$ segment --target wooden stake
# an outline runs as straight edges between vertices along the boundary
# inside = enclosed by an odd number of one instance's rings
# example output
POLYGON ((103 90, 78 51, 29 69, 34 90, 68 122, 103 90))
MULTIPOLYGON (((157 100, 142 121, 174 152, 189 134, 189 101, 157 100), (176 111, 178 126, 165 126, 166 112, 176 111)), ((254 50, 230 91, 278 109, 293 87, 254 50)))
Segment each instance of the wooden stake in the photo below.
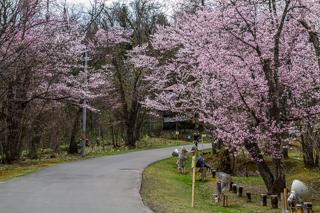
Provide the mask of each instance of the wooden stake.
POLYGON ((261 205, 263 206, 267 206, 267 194, 261 194, 261 205))
POLYGON ((303 213, 303 208, 301 204, 298 204, 296 205, 297 213, 303 213))
POLYGON ((312 213, 312 202, 304 202, 304 206, 306 207, 307 213, 312 213))
POLYGON ((230 182, 229 185, 229 191, 232 192, 232 188, 233 182, 230 182))
POLYGON ((193 209, 195 206, 195 186, 196 170, 196 152, 197 151, 193 152, 192 161, 192 201, 191 205, 193 209))
POLYGON ((288 189, 286 188, 284 188, 283 199, 284 209, 285 211, 288 210, 288 189))
POLYGON ((272 209, 277 209, 278 207, 278 196, 276 195, 271 195, 271 203, 272 209))
POLYGON ((247 202, 251 202, 252 201, 251 194, 252 193, 248 192, 246 194, 247 198, 247 202))
POLYGON ((244 187, 240 186, 238 188, 238 196, 241 197, 242 197, 243 193, 243 188, 244 187))
POLYGON ((223 193, 222 192, 221 182, 217 182, 217 186, 216 184, 218 194, 219 196, 223 193))
POLYGON ((227 196, 223 194, 222 199, 223 197, 223 207, 227 207, 228 205, 228 196, 227 196))
POLYGON ((232 192, 236 194, 237 194, 237 184, 233 184, 232 187, 232 192))
POLYGON ((216 170, 211 170, 212 178, 215 178, 216 174, 216 170))

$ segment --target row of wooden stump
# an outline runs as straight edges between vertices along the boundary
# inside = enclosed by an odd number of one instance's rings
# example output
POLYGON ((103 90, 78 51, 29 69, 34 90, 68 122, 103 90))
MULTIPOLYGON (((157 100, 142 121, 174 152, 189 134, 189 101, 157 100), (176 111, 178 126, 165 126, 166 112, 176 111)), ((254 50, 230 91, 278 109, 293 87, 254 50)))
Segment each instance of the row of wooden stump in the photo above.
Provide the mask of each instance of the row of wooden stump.
MULTIPOLYGON (((293 207, 284 207, 286 210, 287 208, 290 213, 304 213, 304 211, 303 207, 304 206, 306 209, 306 213, 312 213, 312 203, 310 202, 304 202, 303 206, 302 205, 297 204, 297 205, 293 207)), ((230 182, 229 187, 229 191, 235 194, 239 197, 243 197, 244 188, 242 186, 238 186, 232 182, 230 182)), ((270 196, 271 200, 271 209, 275 209, 279 208, 279 204, 278 195, 272 195, 270 196)), ((261 206, 267 206, 268 199, 268 195, 266 194, 261 194, 260 196, 260 200, 261 206)), ((223 193, 221 198, 223 207, 227 207, 228 205, 228 196, 224 194, 223 193)), ((251 192, 246 192, 246 199, 247 203, 252 202, 252 196, 251 192)), ((217 189, 221 189, 221 183, 217 182, 217 189)))

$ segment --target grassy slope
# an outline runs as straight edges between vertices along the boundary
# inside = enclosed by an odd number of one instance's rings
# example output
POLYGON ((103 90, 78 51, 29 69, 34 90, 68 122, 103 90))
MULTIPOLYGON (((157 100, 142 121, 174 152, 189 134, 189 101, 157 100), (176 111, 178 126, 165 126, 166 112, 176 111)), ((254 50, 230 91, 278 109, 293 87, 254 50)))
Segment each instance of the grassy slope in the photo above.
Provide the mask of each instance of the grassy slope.
MULTIPOLYGON (((230 207, 224 208, 211 201, 211 195, 213 194, 216 182, 210 176, 206 182, 199 181, 199 176, 196 185, 196 209, 191 209, 191 170, 188 174, 182 175, 177 173, 175 166, 175 158, 170 158, 153 164, 144 171, 141 193, 144 202, 156 212, 181 213, 191 213, 195 212, 200 213, 208 212, 223 213, 260 213, 264 212, 273 213, 278 213, 279 209, 273 211, 270 207, 270 201, 268 200, 269 207, 263 207, 259 206, 259 194, 265 190, 262 179, 259 177, 234 177, 232 181, 243 186, 244 186, 244 195, 247 190, 253 193, 253 203, 246 203, 245 198, 239 198, 232 194, 228 194, 230 207)), ((304 181, 319 191, 320 185, 320 172, 318 171, 304 169, 302 162, 297 154, 293 154, 286 162, 287 174, 288 181, 290 184, 293 179, 299 179, 304 181)), ((320 212, 320 196, 318 195, 312 199, 315 206, 314 209, 315 212, 320 212)), ((189 161, 187 165, 192 165, 189 161)))
POLYGON ((51 153, 44 154, 40 154, 40 159, 36 160, 32 160, 28 159, 23 160, 10 165, 0 165, 0 181, 3 181, 20 176, 26 175, 39 170, 45 168, 61 163, 92 158, 104 156, 109 155, 120 154, 129 152, 145 150, 150 149, 161 148, 171 146, 190 144, 185 141, 175 140, 171 140, 159 138, 144 138, 141 142, 137 144, 137 148, 128 150, 123 148, 115 150, 110 147, 104 150, 98 149, 87 148, 87 153, 88 151, 87 157, 83 158, 79 155, 69 155, 65 152, 60 153, 56 158, 50 158, 51 153))

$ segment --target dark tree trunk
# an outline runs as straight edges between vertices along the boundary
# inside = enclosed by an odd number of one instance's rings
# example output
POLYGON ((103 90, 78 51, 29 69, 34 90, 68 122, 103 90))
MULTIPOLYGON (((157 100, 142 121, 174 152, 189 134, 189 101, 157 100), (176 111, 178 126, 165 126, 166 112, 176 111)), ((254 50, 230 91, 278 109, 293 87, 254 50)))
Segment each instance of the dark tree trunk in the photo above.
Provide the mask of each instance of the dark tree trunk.
POLYGON ((316 146, 315 144, 316 148, 316 158, 315 163, 316 161, 316 165, 320 170, 320 136, 319 132, 317 132, 316 137, 316 146))
POLYGON ((137 136, 137 131, 138 131, 137 129, 135 120, 131 120, 127 126, 127 138, 126 145, 131 148, 135 148, 136 146, 136 142, 139 138, 137 136))
POLYGON ((262 177, 269 194, 280 194, 283 190, 286 184, 284 172, 283 168, 283 164, 281 159, 277 160, 274 160, 275 165, 276 175, 274 176, 271 171, 269 167, 265 161, 257 144, 253 142, 245 142, 245 147, 248 151, 250 153, 251 157, 255 159, 255 161, 256 165, 261 177, 262 177))
POLYGON ((79 126, 80 120, 81 109, 79 109, 76 114, 76 116, 73 125, 72 129, 71 134, 70 142, 68 151, 70 155, 71 154, 77 154, 78 152, 78 144, 76 138, 77 134, 79 130, 79 126))
MULTIPOLYGON (((13 88, 9 88, 7 94, 7 104, 6 106, 7 110, 6 115, 5 121, 6 119, 6 139, 3 145, 4 161, 6 163, 11 163, 19 159, 21 151, 24 127, 22 125, 23 120, 24 116, 24 112, 26 108, 26 103, 22 101, 16 101, 16 96, 20 97, 19 94, 15 94, 13 88)), ((20 98, 24 101, 24 96, 20 98)))
MULTIPOLYGON (((311 163, 312 157, 313 159, 313 153, 311 156, 311 148, 307 141, 305 144, 302 144, 303 151, 304 155, 304 160, 306 168, 307 167, 319 167, 320 169, 320 142, 317 134, 316 137, 316 143, 314 148, 316 149, 316 155, 313 160, 313 163, 311 163)), ((309 40, 313 45, 315 53, 318 59, 318 66, 320 70, 320 44, 319 33, 315 31, 307 21, 302 19, 303 20, 298 20, 301 24, 307 31, 309 35, 309 40)), ((304 140, 308 140, 305 137, 304 140)))
POLYGON ((279 195, 282 191, 283 193, 283 189, 286 188, 286 181, 284 167, 282 159, 273 159, 273 164, 275 168, 275 179, 273 183, 273 187, 271 191, 272 191, 273 194, 277 194, 279 195))
POLYGON ((283 154, 284 159, 288 159, 289 157, 289 146, 284 146, 282 152, 282 156, 283 154))
POLYGON ((132 108, 128 117, 127 124, 127 138, 126 145, 133 148, 136 147, 136 143, 140 138, 140 133, 143 121, 143 115, 141 112, 141 106, 135 99, 132 104, 132 108))
POLYGON ((30 148, 29 157, 32 159, 38 159, 38 152, 37 154, 38 146, 39 142, 40 144, 41 139, 40 135, 36 135, 34 136, 33 136, 31 141, 30 144, 30 148))
POLYGON ((315 166, 315 162, 313 154, 313 142, 311 138, 309 137, 308 130, 307 133, 301 135, 301 141, 303 156, 304 163, 305 167, 310 168, 316 167, 315 166))
POLYGON ((117 141, 115 133, 115 129, 113 125, 111 127, 112 141, 113 148, 118 148, 119 146, 117 143, 117 141))
POLYGON ((230 174, 232 174, 231 162, 229 150, 227 149, 225 149, 225 151, 224 149, 222 153, 221 151, 221 156, 219 156, 219 164, 217 170, 223 172, 230 174))
POLYGON ((318 36, 318 33, 312 29, 310 25, 308 24, 306 20, 299 20, 303 27, 308 31, 309 37, 310 42, 313 44, 315 52, 316 57, 317 55, 318 61, 318 65, 320 69, 320 40, 318 36))

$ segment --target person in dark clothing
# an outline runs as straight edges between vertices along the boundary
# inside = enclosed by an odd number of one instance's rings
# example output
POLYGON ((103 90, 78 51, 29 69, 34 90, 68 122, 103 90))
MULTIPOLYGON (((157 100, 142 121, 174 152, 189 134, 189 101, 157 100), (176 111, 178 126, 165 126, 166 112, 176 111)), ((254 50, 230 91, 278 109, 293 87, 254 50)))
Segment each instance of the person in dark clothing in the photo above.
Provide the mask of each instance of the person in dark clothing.
POLYGON ((199 172, 201 173, 201 179, 204 180, 205 180, 206 174, 206 170, 205 168, 211 169, 210 165, 207 163, 205 161, 202 153, 201 152, 199 159, 198 159, 196 164, 196 168, 199 168, 199 172))
POLYGON ((200 141, 200 135, 197 131, 196 133, 194 133, 193 137, 195 146, 198 148, 198 145, 200 141))
POLYGON ((209 164, 205 162, 203 155, 204 154, 200 154, 200 156, 196 164, 196 167, 199 168, 205 168, 203 167, 210 169, 211 169, 210 165, 209 164))

